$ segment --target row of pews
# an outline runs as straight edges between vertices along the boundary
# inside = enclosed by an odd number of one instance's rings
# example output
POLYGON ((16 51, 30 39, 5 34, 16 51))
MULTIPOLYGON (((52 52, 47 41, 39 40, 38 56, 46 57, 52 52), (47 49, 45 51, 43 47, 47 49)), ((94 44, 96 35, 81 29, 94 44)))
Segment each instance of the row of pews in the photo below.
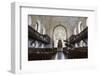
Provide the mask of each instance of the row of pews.
POLYGON ((49 60, 54 59, 55 56, 57 52, 57 49, 55 48, 28 48, 28 59, 29 61, 34 60, 49 60))
POLYGON ((67 56, 68 59, 73 59, 77 58, 75 59, 82 58, 88 58, 88 48, 86 47, 79 47, 77 48, 71 49, 67 51, 63 51, 64 55, 67 56))
MULTIPOLYGON (((66 48, 68 50, 65 50, 63 51, 65 56, 67 56, 68 59, 83 58, 88 58, 88 46, 82 47, 75 47, 76 42, 78 45, 81 40, 85 41, 88 40, 88 27, 85 28, 85 29, 78 34, 76 35, 72 35, 69 39, 65 41, 66 43, 65 42, 66 48), (70 49, 68 49, 68 48, 69 48, 70 49)), ((88 43, 86 42, 85 42, 86 44, 88 43)))

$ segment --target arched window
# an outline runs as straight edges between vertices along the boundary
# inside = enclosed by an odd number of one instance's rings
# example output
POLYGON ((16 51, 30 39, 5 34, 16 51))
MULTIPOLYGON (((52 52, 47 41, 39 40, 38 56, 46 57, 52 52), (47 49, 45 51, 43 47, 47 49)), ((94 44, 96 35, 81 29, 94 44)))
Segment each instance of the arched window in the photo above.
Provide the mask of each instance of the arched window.
POLYGON ((79 34, 82 30, 83 32, 83 27, 82 22, 81 20, 78 24, 78 32, 79 34))
POLYGON ((39 20, 37 20, 35 24, 35 30, 39 32, 40 34, 41 28, 41 24, 39 20))
POLYGON ((37 21, 35 25, 35 30, 38 31, 38 27, 39 25, 37 21))
POLYGON ((61 40, 64 48, 65 46, 64 40, 66 40, 66 31, 65 27, 61 26, 63 25, 59 25, 55 27, 54 30, 53 36, 54 40, 54 47, 57 47, 58 41, 59 40, 61 40))

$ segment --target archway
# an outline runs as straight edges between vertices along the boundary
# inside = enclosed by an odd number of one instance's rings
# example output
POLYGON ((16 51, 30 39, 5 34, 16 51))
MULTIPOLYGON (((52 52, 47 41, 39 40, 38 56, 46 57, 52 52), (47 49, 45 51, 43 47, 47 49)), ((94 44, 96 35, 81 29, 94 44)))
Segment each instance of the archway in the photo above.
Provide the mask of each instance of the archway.
POLYGON ((83 25, 81 20, 78 24, 78 32, 79 34, 82 30, 83 32, 83 25))
POLYGON ((59 40, 63 41, 62 42, 63 47, 65 47, 65 43, 64 40, 66 40, 67 36, 67 31, 65 27, 62 25, 61 24, 57 25, 55 28, 54 26, 53 34, 54 46, 55 47, 57 47, 58 41, 59 40))

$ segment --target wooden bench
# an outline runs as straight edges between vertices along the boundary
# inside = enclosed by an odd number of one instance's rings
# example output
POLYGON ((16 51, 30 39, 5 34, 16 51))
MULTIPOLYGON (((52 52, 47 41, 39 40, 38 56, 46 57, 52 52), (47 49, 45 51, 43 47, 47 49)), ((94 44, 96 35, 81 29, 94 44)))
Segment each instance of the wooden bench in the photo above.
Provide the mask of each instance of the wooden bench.
POLYGON ((29 61, 34 60, 48 60, 53 59, 57 52, 58 51, 56 51, 51 48, 28 48, 28 59, 29 61))
POLYGON ((86 47, 78 47, 80 48, 75 48, 71 50, 67 50, 63 51, 66 57, 67 55, 68 59, 72 59, 83 58, 88 58, 88 48, 86 47))

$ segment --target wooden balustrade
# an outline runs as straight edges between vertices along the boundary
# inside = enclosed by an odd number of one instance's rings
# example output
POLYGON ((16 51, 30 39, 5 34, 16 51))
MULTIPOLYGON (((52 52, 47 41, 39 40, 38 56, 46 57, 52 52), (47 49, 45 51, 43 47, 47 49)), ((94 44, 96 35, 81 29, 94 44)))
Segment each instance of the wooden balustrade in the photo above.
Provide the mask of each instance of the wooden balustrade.
POLYGON ((46 33, 45 35, 41 34, 35 30, 35 29, 30 26, 28 26, 28 38, 39 41, 43 43, 49 44, 50 42, 50 38, 46 33))

